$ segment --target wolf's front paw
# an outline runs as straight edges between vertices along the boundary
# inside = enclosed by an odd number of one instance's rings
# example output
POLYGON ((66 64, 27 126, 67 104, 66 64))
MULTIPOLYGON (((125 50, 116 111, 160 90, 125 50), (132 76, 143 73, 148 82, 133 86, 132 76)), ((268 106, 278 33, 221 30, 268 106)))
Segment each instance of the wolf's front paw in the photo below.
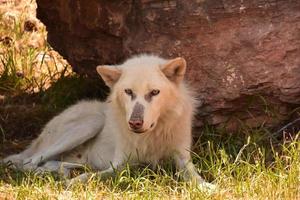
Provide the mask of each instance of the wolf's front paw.
POLYGON ((76 177, 71 179, 67 179, 65 182, 65 186, 68 187, 69 187, 77 183, 84 183, 88 182, 88 180, 92 177, 92 173, 84 173, 76 177))
POLYGON ((216 193, 217 191, 217 185, 211 183, 205 182, 200 182, 202 183, 198 183, 198 187, 201 191, 210 195, 216 193))

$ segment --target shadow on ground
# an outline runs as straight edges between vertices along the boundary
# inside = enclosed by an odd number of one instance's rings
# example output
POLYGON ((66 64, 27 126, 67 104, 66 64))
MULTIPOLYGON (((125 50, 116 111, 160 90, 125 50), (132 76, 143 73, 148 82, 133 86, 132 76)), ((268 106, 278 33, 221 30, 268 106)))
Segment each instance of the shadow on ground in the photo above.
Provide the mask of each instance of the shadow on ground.
POLYGON ((104 87, 100 79, 93 79, 75 75, 77 76, 62 77, 49 88, 45 91, 31 94, 26 93, 12 94, 0 90, 1 97, 0 102, 0 157, 3 157, 12 153, 18 152, 25 148, 40 132, 45 123, 68 106, 82 99, 97 99, 104 100, 108 93, 108 89, 104 87))

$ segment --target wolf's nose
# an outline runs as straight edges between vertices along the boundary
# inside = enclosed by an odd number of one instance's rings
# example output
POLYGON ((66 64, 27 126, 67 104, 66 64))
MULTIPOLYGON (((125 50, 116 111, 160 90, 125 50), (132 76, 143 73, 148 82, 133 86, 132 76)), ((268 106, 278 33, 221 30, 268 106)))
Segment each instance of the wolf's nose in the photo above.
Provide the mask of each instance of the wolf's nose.
POLYGON ((130 128, 137 130, 142 128, 143 124, 143 120, 139 119, 135 119, 137 120, 131 120, 127 123, 129 123, 130 128))

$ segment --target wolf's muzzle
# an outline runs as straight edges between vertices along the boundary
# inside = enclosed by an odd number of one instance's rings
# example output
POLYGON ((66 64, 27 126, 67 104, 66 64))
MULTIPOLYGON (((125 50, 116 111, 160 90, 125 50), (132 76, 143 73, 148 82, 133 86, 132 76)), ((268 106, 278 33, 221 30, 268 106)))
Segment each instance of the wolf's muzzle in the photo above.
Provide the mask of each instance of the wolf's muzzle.
POLYGON ((137 131, 142 129, 144 122, 143 117, 144 119, 144 106, 138 102, 135 103, 132 113, 130 117, 130 119, 128 123, 130 128, 134 131, 137 131))

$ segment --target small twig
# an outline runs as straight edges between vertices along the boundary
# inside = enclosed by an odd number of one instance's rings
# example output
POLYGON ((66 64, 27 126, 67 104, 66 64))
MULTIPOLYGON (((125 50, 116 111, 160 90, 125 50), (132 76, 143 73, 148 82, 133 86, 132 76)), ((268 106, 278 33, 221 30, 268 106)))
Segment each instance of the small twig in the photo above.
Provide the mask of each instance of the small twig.
POLYGON ((287 124, 277 131, 272 134, 273 135, 278 135, 279 134, 286 129, 291 126, 297 123, 298 122, 300 122, 300 118, 298 118, 293 121, 287 124))
POLYGON ((247 138, 247 143, 243 145, 243 146, 238 153, 234 162, 235 165, 240 159, 240 157, 241 157, 244 150, 248 145, 249 147, 250 141, 250 137, 247 138))

